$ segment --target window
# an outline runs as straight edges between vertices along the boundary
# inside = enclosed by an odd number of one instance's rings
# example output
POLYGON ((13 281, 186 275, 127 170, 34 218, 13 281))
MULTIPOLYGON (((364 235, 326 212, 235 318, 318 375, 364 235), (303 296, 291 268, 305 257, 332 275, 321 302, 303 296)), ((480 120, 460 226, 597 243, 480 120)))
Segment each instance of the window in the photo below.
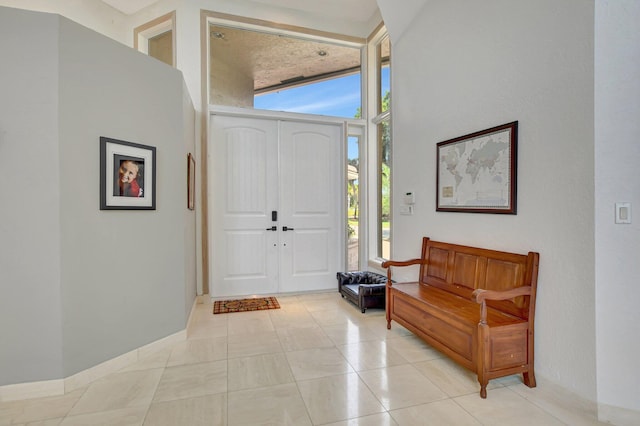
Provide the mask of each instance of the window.
POLYGON ((364 129, 356 126, 349 126, 349 131, 347 141, 347 204, 347 216, 346 220, 347 226, 347 271, 356 271, 360 269, 360 218, 361 212, 360 181, 360 158, 361 154, 360 149, 364 129))
POLYGON ((375 50, 376 54, 376 97, 375 101, 376 107, 376 115, 372 120, 376 125, 375 130, 376 156, 377 189, 376 193, 377 209, 377 228, 375 233, 377 242, 376 247, 376 257, 382 259, 389 259, 391 255, 391 205, 392 147, 390 123, 391 98, 390 85, 390 42, 388 37, 385 33, 376 44, 375 50))
POLYGON ((134 48, 139 51, 157 59, 171 66, 176 66, 175 33, 175 12, 172 12, 140 26, 134 29, 134 48))
POLYGON ((304 33, 302 28, 296 33, 293 29, 271 28, 264 23, 234 22, 217 19, 208 26, 210 53, 209 99, 211 104, 229 106, 354 118, 361 108, 361 57, 365 40, 345 40, 304 33))

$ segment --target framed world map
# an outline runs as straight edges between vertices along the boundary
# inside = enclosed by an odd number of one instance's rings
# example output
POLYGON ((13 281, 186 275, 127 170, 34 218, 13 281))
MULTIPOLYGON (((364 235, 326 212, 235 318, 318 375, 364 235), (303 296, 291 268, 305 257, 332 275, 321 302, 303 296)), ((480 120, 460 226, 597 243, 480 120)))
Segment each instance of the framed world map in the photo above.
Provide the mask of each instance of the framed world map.
POLYGON ((436 211, 488 213, 516 214, 517 146, 518 121, 509 123, 445 141, 437 143, 437 172, 436 211))

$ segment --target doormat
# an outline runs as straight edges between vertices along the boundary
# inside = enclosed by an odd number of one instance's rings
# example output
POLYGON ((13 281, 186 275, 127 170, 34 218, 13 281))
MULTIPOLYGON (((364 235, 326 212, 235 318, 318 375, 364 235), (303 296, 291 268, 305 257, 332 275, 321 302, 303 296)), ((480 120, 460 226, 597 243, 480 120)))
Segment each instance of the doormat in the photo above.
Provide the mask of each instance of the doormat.
POLYGON ((235 300, 214 301, 214 307, 213 314, 254 311, 258 310, 279 309, 280 305, 275 297, 263 297, 261 298, 254 298, 235 300))

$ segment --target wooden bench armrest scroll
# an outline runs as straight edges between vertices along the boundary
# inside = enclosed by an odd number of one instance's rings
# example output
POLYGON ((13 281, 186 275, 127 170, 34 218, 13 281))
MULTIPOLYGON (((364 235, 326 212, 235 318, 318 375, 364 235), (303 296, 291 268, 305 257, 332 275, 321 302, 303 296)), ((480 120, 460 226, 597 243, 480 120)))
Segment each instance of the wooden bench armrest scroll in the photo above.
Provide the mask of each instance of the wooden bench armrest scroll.
POLYGON ((480 324, 486 324, 486 317, 487 313, 486 306, 486 300, 505 300, 515 298, 515 297, 531 295, 531 286, 523 286, 504 291, 500 291, 480 289, 474 290, 472 294, 473 300, 481 304, 481 313, 480 324))
POLYGON ((395 266, 399 267, 415 265, 422 264, 424 261, 424 259, 416 258, 418 259, 413 259, 405 261, 399 261, 389 260, 385 261, 381 264, 382 268, 387 269, 387 285, 390 286, 392 285, 392 280, 391 276, 392 274, 391 270, 391 266, 395 266))

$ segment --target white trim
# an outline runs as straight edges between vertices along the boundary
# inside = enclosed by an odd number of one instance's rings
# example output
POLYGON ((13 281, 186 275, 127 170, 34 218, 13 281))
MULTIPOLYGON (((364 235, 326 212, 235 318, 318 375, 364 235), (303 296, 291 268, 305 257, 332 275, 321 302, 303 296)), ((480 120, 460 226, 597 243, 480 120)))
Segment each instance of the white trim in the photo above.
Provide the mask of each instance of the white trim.
POLYGON ((138 350, 134 350, 106 361, 100 364, 77 373, 64 379, 64 383, 65 393, 67 393, 86 386, 96 380, 130 365, 138 361, 138 350))
POLYGON ((170 31, 172 32, 172 66, 177 67, 176 36, 176 12, 174 11, 134 28, 134 48, 140 52, 148 55, 149 40, 157 36, 170 31))
POLYGON ((57 380, 52 380, 36 382, 24 383, 0 386, 0 402, 12 401, 32 398, 36 398, 60 395, 64 394, 65 388, 64 379, 59 379, 57 380))
POLYGON ((187 331, 195 317, 194 313, 197 305, 201 299, 195 298, 185 329, 123 354, 63 379, 59 379, 15 384, 0 386, 0 402, 12 401, 45 397, 62 395, 83 387, 96 380, 118 371, 135 363, 164 348, 187 339, 187 331))
POLYGON ((388 110, 381 113, 375 117, 371 120, 373 124, 377 125, 384 121, 389 120, 390 120, 391 111, 389 110, 388 110))
POLYGON ((194 300, 192 306, 187 322, 185 331, 186 333, 185 339, 189 338, 189 331, 192 327, 193 323, 195 320, 195 311, 198 304, 203 304, 203 301, 201 297, 197 296, 194 300))
POLYGON ((352 125, 359 126, 365 126, 365 120, 361 119, 351 119, 342 117, 328 116, 313 114, 309 114, 290 112, 277 111, 238 107, 210 104, 209 109, 210 119, 212 115, 236 116, 239 117, 256 118, 271 119, 302 122, 310 122, 324 124, 352 125))
POLYGON ((632 410, 600 403, 598 403, 598 421, 623 426, 640 425, 640 411, 636 411, 632 410))
MULTIPOLYGON (((318 42, 348 47, 361 48, 366 44, 364 39, 361 41, 352 41, 338 38, 339 34, 319 34, 311 32, 303 32, 304 28, 295 27, 286 28, 282 25, 276 24, 277 26, 268 26, 274 22, 264 21, 249 22, 238 20, 233 17, 226 18, 218 16, 207 16, 207 24, 217 26, 246 30, 273 35, 284 36, 296 39, 318 42)), ((206 32, 210 32, 209 27, 206 32)))

